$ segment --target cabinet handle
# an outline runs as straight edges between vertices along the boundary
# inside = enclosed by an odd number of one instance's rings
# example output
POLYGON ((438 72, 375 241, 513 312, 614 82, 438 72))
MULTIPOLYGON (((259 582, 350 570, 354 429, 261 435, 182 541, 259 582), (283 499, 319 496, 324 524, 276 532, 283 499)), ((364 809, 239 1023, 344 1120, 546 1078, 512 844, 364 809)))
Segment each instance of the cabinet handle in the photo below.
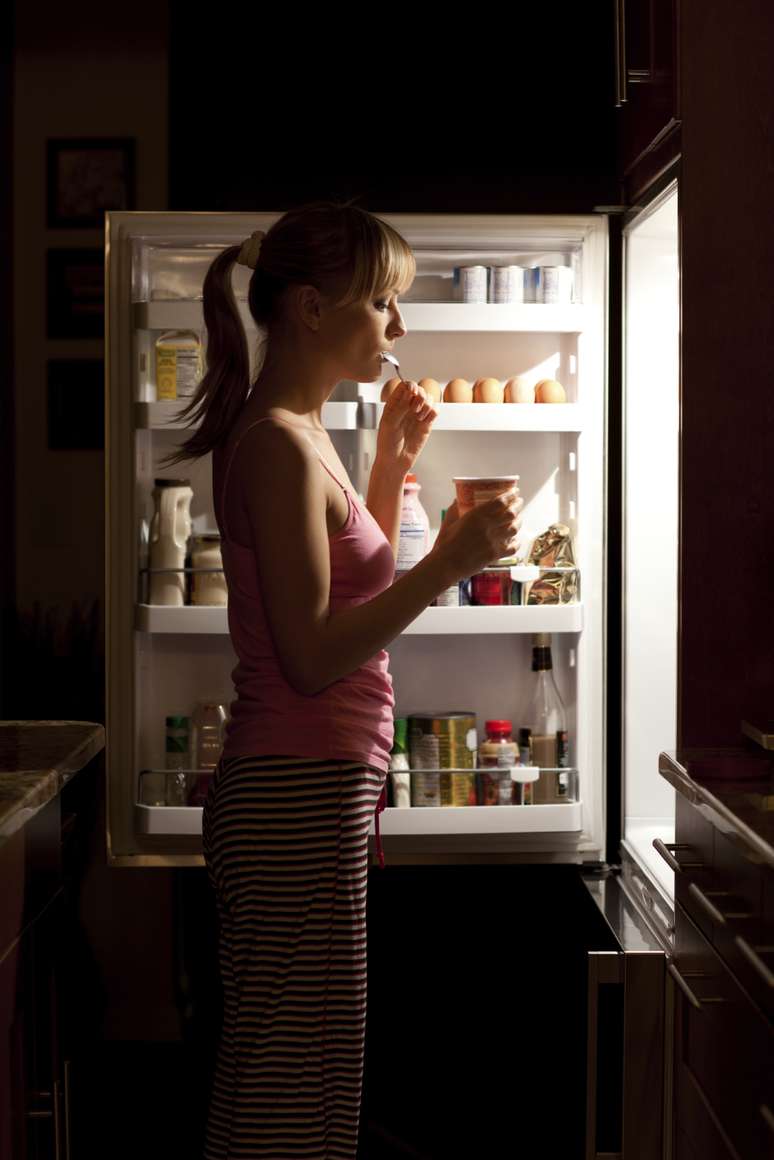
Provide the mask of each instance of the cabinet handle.
POLYGON ((710 897, 733 897, 732 892, 723 890, 716 890, 703 892, 695 883, 691 883, 688 888, 689 892, 696 900, 717 925, 726 925, 728 919, 737 920, 752 918, 752 914, 748 911, 744 912, 740 911, 723 913, 710 901, 710 897))
POLYGON ((759 1106, 760 1114, 770 1130, 774 1135, 774 1115, 768 1105, 764 1103, 759 1106))
POLYGON ((625 37, 625 0, 614 0, 615 24, 615 107, 619 107, 627 101, 626 80, 627 79, 625 37))
POLYGON ((29 1109, 26 1113, 26 1118, 32 1121, 53 1120, 54 1140, 54 1160, 61 1160, 61 1143, 59 1097, 59 1082, 54 1079, 53 1092, 45 1090, 32 1091, 29 1096, 34 1100, 51 1100, 51 1106, 47 1108, 29 1109))
POLYGON ((664 843, 660 838, 654 838, 652 842, 653 846, 671 869, 676 872, 681 872, 685 870, 701 869, 705 867, 705 863, 699 862, 687 862, 681 863, 672 855, 671 851, 676 850, 686 850, 694 848, 688 844, 664 843))
POLYGON ((767 987, 774 987, 774 974, 756 952, 763 949, 770 950, 774 950, 774 948, 753 947, 741 936, 736 935, 734 940, 743 956, 749 964, 758 974, 767 987))
POLYGON ((700 1001, 687 983, 685 978, 706 978, 711 977, 704 972, 687 972, 683 975, 672 962, 667 962, 667 970, 673 978, 682 992, 694 1008, 698 1011, 702 1011, 705 1004, 718 1004, 728 1002, 724 997, 703 997, 700 1001))
POLYGON ((70 1072, 71 1060, 64 1060, 63 1066, 64 1076, 64 1132, 65 1160, 71 1160, 70 1135, 70 1072))

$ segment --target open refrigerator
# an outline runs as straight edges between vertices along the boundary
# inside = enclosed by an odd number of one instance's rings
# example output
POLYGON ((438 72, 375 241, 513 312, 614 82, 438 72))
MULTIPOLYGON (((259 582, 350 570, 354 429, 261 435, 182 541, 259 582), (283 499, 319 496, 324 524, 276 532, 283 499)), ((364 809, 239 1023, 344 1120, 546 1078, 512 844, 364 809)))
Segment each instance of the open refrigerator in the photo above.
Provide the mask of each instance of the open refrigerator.
MULTIPOLYGON (((552 378, 564 384, 566 403, 442 403, 429 441, 415 468, 433 534, 454 496, 453 475, 518 474, 524 502, 521 555, 551 524, 565 524, 571 532, 579 583, 571 603, 428 608, 388 647, 398 717, 464 711, 475 715, 480 743, 486 719, 508 719, 519 729, 529 689, 533 634, 550 634, 554 675, 567 712, 568 750, 563 800, 528 804, 387 808, 380 818, 387 864, 575 862, 609 934, 588 956, 587 1157, 616 1152, 635 1141, 642 1157, 669 1155, 670 983, 665 968, 673 940, 674 877, 653 842, 674 842, 674 793, 658 775, 658 753, 675 747, 679 466, 679 263, 677 182, 673 181, 622 223, 613 215, 380 214, 405 236, 417 258, 417 276, 400 303, 408 334, 395 346, 403 376, 411 379, 552 378), (460 302, 458 269, 473 266, 567 267, 573 290, 566 301, 460 302), (608 1122, 601 1076, 620 1076, 623 1118, 608 1122), (605 1044, 600 1012, 612 1003, 621 1011, 622 1035, 613 1046, 605 1044), (609 373, 620 350, 623 375, 609 373)), ((206 344, 201 295, 206 269, 218 251, 272 225, 279 213, 117 212, 106 214, 107 856, 114 866, 201 866, 201 805, 147 803, 143 779, 164 775, 166 717, 190 714, 198 700, 230 705, 234 664, 225 607, 151 605, 147 599, 147 537, 155 478, 184 476, 190 481, 192 534, 215 532, 210 456, 160 472, 158 463, 187 433, 178 415, 189 400, 158 400, 154 369, 155 340, 169 331, 197 331, 206 344)), ((386 363, 379 383, 340 382, 321 416, 356 489, 365 497, 381 410, 380 387, 395 372, 386 363)), ((236 265, 232 280, 255 375, 258 337, 246 304, 249 269, 236 265)))
MULTIPOLYGON (((567 712, 569 750, 561 803, 386 809, 381 820, 387 858, 468 857, 497 854, 556 860, 600 860, 604 853, 605 473, 607 218, 384 214, 410 243, 417 259, 417 278, 400 303, 408 332, 396 348, 404 376, 417 380, 493 377, 503 381, 519 374, 558 380, 566 387, 567 403, 442 403, 429 441, 415 468, 433 536, 454 496, 453 475, 518 474, 524 499, 522 548, 556 522, 571 530, 580 585, 570 604, 429 607, 389 647, 397 716, 465 711, 475 715, 481 741, 486 719, 510 719, 518 729, 530 676, 533 634, 550 633, 555 678, 567 712), (568 302, 459 302, 454 268, 474 265, 567 266, 575 286, 568 302)), ((215 532, 210 456, 160 472, 158 462, 188 432, 176 416, 189 400, 157 400, 154 345, 160 333, 195 330, 206 344, 200 288, 216 251, 270 225, 277 215, 118 212, 107 215, 108 438, 109 846, 111 861, 139 865, 200 865, 201 806, 144 804, 143 779, 165 770, 165 717, 190 714, 198 699, 228 705, 234 697, 230 675, 236 663, 223 607, 149 605, 143 547, 150 521, 155 478, 184 476, 190 480, 192 535, 215 532)), ((365 496, 381 410, 380 389, 392 370, 387 364, 379 383, 340 382, 321 416, 356 489, 365 496)), ((258 334, 245 303, 250 270, 236 266, 233 286, 247 335, 254 374, 258 334)))

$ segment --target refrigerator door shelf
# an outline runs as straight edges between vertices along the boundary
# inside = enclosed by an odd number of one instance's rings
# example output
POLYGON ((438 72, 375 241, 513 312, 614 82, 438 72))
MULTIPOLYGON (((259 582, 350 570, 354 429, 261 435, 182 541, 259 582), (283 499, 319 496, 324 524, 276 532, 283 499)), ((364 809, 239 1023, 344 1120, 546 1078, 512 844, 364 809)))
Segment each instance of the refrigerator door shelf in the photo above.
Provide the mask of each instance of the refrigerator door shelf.
MULTIPOLYGON (((431 808, 385 809, 380 817, 380 831, 384 835, 465 834, 575 833, 579 836, 582 829, 582 802, 571 802, 562 804, 544 804, 525 806, 484 806, 431 808)), ((202 807, 148 806, 137 803, 134 807, 135 827, 139 834, 200 836, 202 824, 202 807)), ((372 821, 369 833, 376 832, 372 821)))
MULTIPOLYGON (((579 633, 584 627, 584 604, 577 603, 561 605, 427 607, 400 635, 460 635, 530 633, 579 633)), ((227 607, 193 605, 175 606, 140 604, 136 604, 135 627, 139 632, 185 634, 228 634, 227 607)))
MULTIPOLYGON (((190 422, 190 416, 181 418, 181 413, 191 402, 190 397, 177 400, 165 400, 158 402, 136 402, 134 406, 134 421, 136 429, 171 431, 187 429, 190 422)), ((324 426, 329 430, 358 430, 358 403, 354 401, 333 401, 324 404, 321 414, 324 426)))
MULTIPOLYGON (((590 315, 584 305, 457 303, 415 303, 403 301, 400 307, 408 332, 487 332, 580 333, 588 328, 590 315)), ((202 300, 168 299, 134 303, 132 307, 134 328, 140 330, 192 329, 204 332, 202 300)), ((258 332, 245 300, 239 300, 237 306, 249 340, 257 336, 258 332)))

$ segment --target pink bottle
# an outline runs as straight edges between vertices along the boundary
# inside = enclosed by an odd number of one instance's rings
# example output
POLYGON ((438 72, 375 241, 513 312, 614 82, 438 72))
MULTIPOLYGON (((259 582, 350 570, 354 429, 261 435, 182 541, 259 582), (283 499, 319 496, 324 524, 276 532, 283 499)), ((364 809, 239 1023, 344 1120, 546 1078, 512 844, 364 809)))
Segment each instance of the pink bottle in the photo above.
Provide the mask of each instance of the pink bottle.
POLYGON ((396 579, 410 570, 428 553, 430 545, 430 531, 429 518, 419 498, 421 487, 415 474, 409 473, 405 477, 401 515, 400 535, 395 574, 396 579))

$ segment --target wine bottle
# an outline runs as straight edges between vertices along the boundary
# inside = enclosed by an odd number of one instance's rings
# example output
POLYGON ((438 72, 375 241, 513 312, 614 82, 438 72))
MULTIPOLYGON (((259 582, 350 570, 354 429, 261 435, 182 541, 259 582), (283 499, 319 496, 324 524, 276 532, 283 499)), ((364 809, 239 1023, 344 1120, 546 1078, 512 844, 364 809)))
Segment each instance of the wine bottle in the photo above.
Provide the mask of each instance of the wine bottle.
MULTIPOLYGON (((527 707, 525 727, 530 730, 530 762, 544 770, 557 770, 568 766, 568 740, 566 711, 553 674, 550 634, 534 634, 533 639, 532 666, 532 686, 527 707)), ((541 774, 539 780, 533 784, 533 803, 556 803, 567 801, 568 775, 552 772, 541 774)))

